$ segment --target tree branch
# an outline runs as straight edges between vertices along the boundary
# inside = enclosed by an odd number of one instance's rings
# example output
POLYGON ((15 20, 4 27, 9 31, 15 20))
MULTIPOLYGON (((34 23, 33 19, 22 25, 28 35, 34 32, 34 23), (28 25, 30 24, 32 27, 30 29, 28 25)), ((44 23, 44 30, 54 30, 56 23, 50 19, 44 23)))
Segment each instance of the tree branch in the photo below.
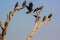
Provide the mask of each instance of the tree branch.
POLYGON ((47 18, 45 21, 41 21, 41 23, 40 23, 36 26, 34 28, 27 38, 25 39, 27 40, 31 40, 32 37, 35 33, 42 25, 51 20, 51 18, 47 18))
POLYGON ((16 11, 17 10, 13 10, 12 12, 11 10, 7 16, 7 19, 5 23, 4 22, 4 26, 0 20, 0 26, 2 30, 2 35, 1 33, 2 37, 2 40, 6 40, 6 36, 5 38, 7 31, 8 25, 11 19, 16 11))

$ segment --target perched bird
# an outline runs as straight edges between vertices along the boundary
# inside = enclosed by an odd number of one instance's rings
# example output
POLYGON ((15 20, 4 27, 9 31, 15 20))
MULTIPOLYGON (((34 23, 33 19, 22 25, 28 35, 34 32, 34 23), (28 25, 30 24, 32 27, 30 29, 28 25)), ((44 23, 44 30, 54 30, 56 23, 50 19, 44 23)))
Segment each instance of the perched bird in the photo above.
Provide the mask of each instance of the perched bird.
POLYGON ((8 22, 6 21, 4 25, 6 28, 8 26, 8 22))
POLYGON ((23 9, 26 5, 26 0, 24 0, 24 2, 22 3, 22 7, 23 9))
POLYGON ((51 18, 52 17, 52 13, 50 14, 49 14, 48 18, 51 18))
POLYGON ((27 11, 26 14, 31 13, 33 10, 33 3, 31 2, 28 4, 30 5, 25 7, 28 9, 28 13, 27 11))
POLYGON ((46 20, 46 16, 44 16, 43 19, 44 22, 46 20))
POLYGON ((32 15, 36 18, 35 22, 36 24, 38 20, 39 22, 40 16, 38 15, 32 15))
POLYGON ((14 9, 18 7, 18 2, 16 2, 14 9))
POLYGON ((34 9, 33 13, 39 10, 43 10, 41 9, 45 6, 40 6, 42 7, 38 7, 34 9))
POLYGON ((18 10, 19 12, 20 8, 18 6, 18 2, 16 2, 14 9, 14 10, 18 10))

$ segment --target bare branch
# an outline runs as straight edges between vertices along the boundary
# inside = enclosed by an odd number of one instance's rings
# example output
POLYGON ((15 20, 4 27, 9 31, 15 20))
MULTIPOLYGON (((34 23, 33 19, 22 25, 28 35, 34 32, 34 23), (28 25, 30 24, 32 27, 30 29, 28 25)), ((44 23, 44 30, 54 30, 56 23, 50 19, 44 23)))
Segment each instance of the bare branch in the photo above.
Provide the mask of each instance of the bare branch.
POLYGON ((26 40, 31 40, 32 37, 35 33, 42 25, 51 20, 51 18, 47 18, 45 21, 41 21, 41 23, 40 23, 36 26, 34 28, 27 38, 26 40))

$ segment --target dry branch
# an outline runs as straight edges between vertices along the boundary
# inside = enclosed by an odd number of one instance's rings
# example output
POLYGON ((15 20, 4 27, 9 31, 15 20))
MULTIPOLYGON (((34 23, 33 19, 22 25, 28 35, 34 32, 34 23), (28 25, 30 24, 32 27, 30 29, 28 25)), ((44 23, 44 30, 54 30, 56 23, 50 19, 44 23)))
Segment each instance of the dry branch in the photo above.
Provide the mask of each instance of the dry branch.
POLYGON ((8 25, 15 12, 17 10, 12 10, 12 12, 11 10, 7 16, 7 19, 5 23, 4 22, 4 26, 0 20, 0 26, 2 30, 2 34, 1 32, 2 37, 1 35, 2 40, 6 40, 6 36, 8 25))
POLYGON ((34 28, 27 38, 25 39, 27 40, 31 40, 32 37, 35 33, 42 25, 51 20, 51 18, 47 18, 45 21, 41 21, 41 23, 40 23, 36 26, 34 28))

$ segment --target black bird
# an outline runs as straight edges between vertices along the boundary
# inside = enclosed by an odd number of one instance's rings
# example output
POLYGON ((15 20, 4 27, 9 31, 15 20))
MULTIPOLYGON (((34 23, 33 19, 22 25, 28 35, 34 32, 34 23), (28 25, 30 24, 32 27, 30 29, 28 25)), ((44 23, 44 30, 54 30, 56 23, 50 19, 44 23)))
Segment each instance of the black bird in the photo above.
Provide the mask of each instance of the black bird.
POLYGON ((33 13, 39 10, 43 10, 41 9, 45 6, 40 6, 42 7, 38 7, 34 9, 33 13))
POLYGON ((22 7, 23 9, 26 5, 26 0, 24 0, 24 2, 22 3, 22 7))
POLYGON ((18 2, 16 2, 14 9, 18 7, 18 2))
POLYGON ((20 8, 18 6, 18 2, 16 2, 14 9, 14 10, 18 10, 19 12, 20 8))
POLYGON ((35 23, 38 21, 39 21, 40 17, 39 15, 32 15, 36 18, 35 23))
POLYGON ((46 20, 46 16, 44 16, 43 19, 44 22, 46 20))
POLYGON ((28 9, 28 13, 27 11, 26 14, 31 13, 33 10, 33 3, 31 2, 28 4, 30 5, 25 7, 28 9))
POLYGON ((50 14, 49 14, 48 18, 51 18, 52 17, 52 13, 50 14))

